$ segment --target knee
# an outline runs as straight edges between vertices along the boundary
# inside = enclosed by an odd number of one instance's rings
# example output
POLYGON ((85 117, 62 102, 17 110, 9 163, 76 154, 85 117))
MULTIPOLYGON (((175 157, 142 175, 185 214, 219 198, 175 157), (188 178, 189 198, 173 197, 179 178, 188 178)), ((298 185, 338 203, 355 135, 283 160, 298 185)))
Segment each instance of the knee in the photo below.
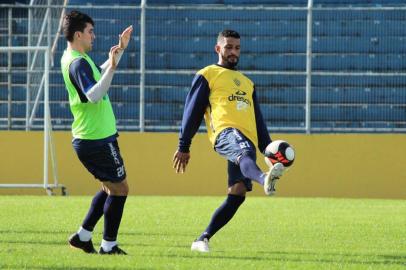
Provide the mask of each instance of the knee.
POLYGON ((123 182, 117 183, 107 185, 105 184, 104 186, 107 190, 109 195, 116 196, 127 196, 129 192, 128 182, 125 180, 123 182))
POLYGON ((245 197, 247 190, 247 189, 244 183, 242 182, 238 182, 229 188, 228 193, 230 195, 234 195, 238 196, 245 197))
POLYGON ((120 194, 121 192, 120 196, 127 196, 129 193, 129 187, 127 181, 123 181, 120 186, 120 194))
POLYGON ((120 190, 120 196, 127 196, 129 193, 129 189, 128 185, 124 185, 120 190))

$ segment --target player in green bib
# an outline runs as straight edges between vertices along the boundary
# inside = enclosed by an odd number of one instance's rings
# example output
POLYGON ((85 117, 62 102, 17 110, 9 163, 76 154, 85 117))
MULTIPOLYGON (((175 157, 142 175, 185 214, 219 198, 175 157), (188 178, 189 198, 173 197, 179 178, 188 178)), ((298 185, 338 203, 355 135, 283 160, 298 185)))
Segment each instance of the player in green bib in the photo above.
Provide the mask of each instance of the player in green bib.
POLYGON ((68 92, 71 111, 74 119, 72 124, 73 146, 81 162, 95 178, 101 182, 101 189, 94 197, 88 212, 78 231, 69 238, 69 244, 73 247, 81 249, 87 253, 96 253, 91 239, 94 228, 100 218, 104 215, 104 225, 103 238, 100 249, 98 254, 127 254, 122 249, 118 247, 117 236, 129 188, 126 178, 126 172, 117 141, 118 133, 117 133, 115 116, 107 93, 109 89, 116 69, 120 59, 130 40, 132 31, 132 25, 125 29, 119 37, 119 44, 111 47, 108 60, 99 67, 93 61, 87 53, 92 50, 93 43, 95 39, 94 28, 94 23, 91 17, 78 11, 73 11, 65 16, 63 24, 63 31, 68 44, 61 60, 61 68, 66 88, 68 92))

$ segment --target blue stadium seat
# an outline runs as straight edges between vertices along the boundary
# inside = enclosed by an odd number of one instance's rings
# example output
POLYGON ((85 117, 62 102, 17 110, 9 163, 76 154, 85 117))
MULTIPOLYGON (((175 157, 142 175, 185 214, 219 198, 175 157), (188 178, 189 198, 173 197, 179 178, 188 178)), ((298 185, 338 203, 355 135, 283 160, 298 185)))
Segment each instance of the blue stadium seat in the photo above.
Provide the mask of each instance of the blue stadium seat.
MULTIPOLYGON (((27 54, 25 53, 12 53, 11 64, 13 68, 18 67, 24 67, 24 69, 27 65, 27 54)), ((0 62, 0 66, 5 67, 9 66, 8 65, 8 58, 6 53, 1 53, 0 62)))
POLYGON ((364 54, 360 53, 352 54, 346 54, 342 53, 340 54, 321 54, 313 56, 312 65, 313 71, 356 71, 363 72, 372 71, 377 72, 406 71, 406 54, 364 54))
POLYGON ((115 113, 117 119, 138 119, 139 117, 139 104, 134 102, 112 102, 112 106, 115 113))
POLYGON ((0 103, 0 118, 7 118, 8 112, 8 104, 6 103, 0 103))
POLYGON ((108 93, 109 97, 112 102, 121 102, 134 103, 138 103, 139 101, 139 87, 137 86, 128 86, 116 85, 112 85, 108 93))
POLYGON ((327 76, 313 75, 312 82, 313 87, 332 87, 330 86, 339 87, 348 87, 352 86, 371 87, 386 87, 394 85, 401 86, 406 86, 406 76, 399 75, 391 76, 369 76, 361 75, 353 76, 349 75, 335 76, 331 75, 327 76))
POLYGON ((270 104, 300 104, 304 105, 306 101, 305 91, 305 87, 291 87, 287 88, 277 87, 256 87, 257 98, 261 103, 270 104))
MULTIPOLYGON (((159 37, 153 36, 148 36, 146 42, 147 52, 153 52, 157 53, 166 52, 180 52, 189 53, 204 52, 208 53, 212 52, 216 41, 214 37, 179 37, 163 36, 159 37)), ((244 53, 305 53, 306 49, 306 37, 270 38, 257 36, 244 40, 244 53)), ((315 49, 317 49, 321 46, 327 46, 329 41, 329 40, 325 41, 319 41, 318 45, 315 44, 315 49)), ((333 50, 336 52, 337 48, 333 50)))
POLYGON ((23 101, 22 103, 13 103, 11 107, 11 117, 14 118, 25 118, 26 116, 26 105, 23 101))
POLYGON ((306 21, 307 15, 307 10, 275 10, 271 11, 267 10, 257 10, 253 11, 245 10, 212 10, 209 12, 204 11, 197 14, 196 9, 171 10, 167 9, 163 10, 149 9, 151 10, 147 10, 147 17, 155 18, 159 18, 159 20, 177 19, 182 18, 186 24, 189 20, 193 20, 197 18, 200 20, 206 20, 208 21, 219 20, 219 18, 226 18, 226 21, 237 21, 242 18, 247 17, 252 18, 252 20, 261 20, 259 21, 268 20, 299 20, 306 21))
MULTIPOLYGON (((118 3, 114 1, 110 0, 70 0, 69 3, 71 5, 111 5, 113 4, 118 5, 118 3)), ((140 4, 140 0, 120 0, 120 4, 123 5, 138 5, 140 4)))
MULTIPOLYGON (((54 102, 50 103, 50 113, 52 118, 56 118, 71 119, 72 117, 72 115, 70 109, 69 104, 66 100, 65 102, 54 102)), ((43 109, 39 110, 39 114, 42 115, 42 110, 43 109)))
POLYGON ((68 93, 65 87, 65 85, 60 84, 58 85, 51 85, 49 91, 49 99, 52 103, 52 101, 58 102, 56 101, 68 101, 69 97, 68 98, 68 93))
POLYGON ((148 87, 145 91, 146 98, 145 96, 146 103, 147 102, 155 102, 162 103, 183 105, 185 101, 187 93, 188 93, 189 89, 189 87, 173 87, 167 86, 169 87, 148 87))
POLYGON ((315 37, 313 40, 313 53, 365 53, 369 54, 380 53, 395 53, 397 54, 402 53, 406 53, 406 46, 404 46, 404 42, 403 37, 392 36, 388 37, 339 37, 330 37, 315 37))
MULTIPOLYGON (((147 53, 146 58, 147 68, 156 69, 186 69, 199 70, 206 66, 217 62, 217 57, 213 52, 207 53, 190 53, 168 52, 166 53, 147 53)), ((253 54, 247 53, 240 58, 239 69, 244 70, 278 70, 294 71, 292 70, 303 71, 305 68, 305 55, 287 54, 261 54, 257 53, 253 54)))
MULTIPOLYGON (((225 29, 231 27, 245 37, 258 36, 288 37, 293 36, 305 36, 306 30, 306 20, 289 20, 289 18, 285 18, 285 20, 274 20, 272 17, 272 12, 267 19, 261 20, 253 18, 253 21, 230 20, 216 21, 197 19, 190 19, 190 18, 174 16, 175 17, 165 20, 159 19, 153 17, 148 20, 146 30, 148 34, 154 36, 181 37, 185 35, 185 33, 190 36, 204 36, 215 39, 216 34, 225 29), (182 27, 177 26, 182 23, 182 27)), ((227 16, 227 12, 223 15, 227 16)))
POLYGON ((183 111, 183 105, 178 104, 174 103, 161 103, 155 102, 153 103, 146 103, 145 106, 145 115, 146 119, 151 120, 180 120, 182 119, 183 111))
MULTIPOLYGON (((307 5, 307 0, 288 0, 290 1, 282 0, 191 0, 193 1, 185 0, 149 0, 147 5, 157 5, 180 4, 205 4, 203 5, 212 4, 239 5, 287 5, 307 5)), ((117 3, 110 0, 87 0, 83 1, 79 0, 70 0, 69 3, 71 5, 109 5, 117 3)), ((315 4, 330 5, 350 5, 358 4, 351 0, 319 0, 315 2, 315 4)), ((140 0, 121 0, 120 3, 122 5, 140 5, 140 0)), ((379 5, 382 4, 382 0, 367 0, 360 3, 370 5, 375 4, 379 5)), ((387 0, 387 3, 394 4, 401 4, 404 3, 400 0, 387 0)))
POLYGON ((362 10, 333 10, 335 9, 327 10, 317 10, 317 9, 313 11, 313 20, 316 21, 322 20, 329 21, 333 19, 348 20, 364 20, 368 21, 381 20, 396 20, 405 21, 406 17, 404 10, 399 9, 395 9, 388 11, 383 12, 379 10, 372 10, 368 11, 362 10))
POLYGON ((327 20, 314 21, 313 26, 313 34, 315 37, 332 36, 330 37, 343 36, 368 37, 375 37, 406 36, 406 23, 402 20, 376 19, 364 20, 355 20, 343 19, 339 17, 335 16, 334 18, 330 18, 327 20))
POLYGON ((299 105, 295 104, 293 105, 281 104, 283 105, 277 104, 266 104, 262 103, 260 106, 265 121, 304 121, 305 119, 305 110, 304 105, 299 105))
POLYGON ((341 105, 332 105, 313 105, 311 113, 312 120, 317 121, 350 121, 348 122, 357 121, 404 121, 406 118, 406 111, 403 105, 384 106, 380 105, 349 105, 345 104, 341 105))
MULTIPOLYGON (((26 97, 27 91, 25 87, 15 86, 13 87, 12 88, 12 100, 15 101, 26 101, 26 97)), ((5 92, 7 92, 6 90, 5 92)))
POLYGON ((405 104, 406 98, 406 91, 404 88, 386 87, 373 87, 369 88, 355 87, 328 87, 314 87, 312 90, 312 104, 327 104, 325 103, 333 104, 389 104, 400 104, 398 105, 405 104))
MULTIPOLYGON (((184 102, 195 72, 205 66, 217 62, 217 57, 213 50, 217 32, 225 28, 235 28, 242 36, 242 54, 239 65, 241 71, 295 71, 304 72, 306 67, 306 10, 224 10, 200 11, 196 9, 153 9, 154 5, 182 4, 283 5, 307 6, 307 0, 208 0, 148 0, 147 21, 146 59, 145 120, 147 131, 159 125, 179 127, 182 116, 184 102), (173 70, 177 69, 191 70, 191 74, 151 74, 151 70, 173 70), (240 18, 251 18, 247 22, 240 18)), ((312 79, 312 126, 316 128, 385 128, 406 127, 406 75, 393 76, 351 75, 352 72, 406 72, 404 37, 406 36, 406 12, 395 9, 383 12, 378 10, 323 10, 315 9, 313 13, 313 52, 312 67, 314 72, 312 79), (350 75, 318 75, 317 72, 346 72, 350 75)), ((82 10, 94 18, 96 24, 95 31, 97 39, 90 55, 99 66, 107 59, 110 47, 116 44, 120 31, 130 24, 134 25, 133 39, 121 61, 109 93, 117 119, 117 124, 123 128, 135 129, 139 122, 139 41, 140 8, 136 7, 141 1, 123 0, 120 5, 131 5, 135 8, 121 9, 101 9, 90 6, 82 10), (131 69, 132 73, 122 72, 131 69)), ((267 125, 276 128, 303 128, 305 119, 306 79, 304 75, 248 74, 255 84, 257 94, 267 125)), ((68 95, 60 72, 59 61, 66 44, 65 39, 60 37, 50 84, 51 113, 54 124, 68 126, 72 118, 68 103, 68 95)), ((13 88, 12 117, 25 117, 25 73, 16 73, 26 67, 26 53, 13 55, 13 83, 22 84, 13 88)), ((17 17, 13 22, 13 33, 12 42, 14 46, 22 46, 27 44, 28 23, 26 17, 26 10, 16 11, 17 17)), ((119 5, 112 0, 71 0, 70 5, 119 5)), ((322 6, 341 5, 358 5, 351 0, 318 0, 313 4, 322 6)), ((2 84, 0 92, 0 117, 7 113, 7 90, 2 84)), ((361 3, 370 6, 383 4, 381 0, 366 0, 361 3)), ((385 4, 404 5, 403 0, 387 0, 385 4)), ((7 66, 7 58, 0 56, 0 66, 7 66)), ((8 44, 1 32, 0 47, 8 44)), ((1 83, 8 79, 1 74, 1 83)), ((44 114, 40 105, 38 115, 44 114)))

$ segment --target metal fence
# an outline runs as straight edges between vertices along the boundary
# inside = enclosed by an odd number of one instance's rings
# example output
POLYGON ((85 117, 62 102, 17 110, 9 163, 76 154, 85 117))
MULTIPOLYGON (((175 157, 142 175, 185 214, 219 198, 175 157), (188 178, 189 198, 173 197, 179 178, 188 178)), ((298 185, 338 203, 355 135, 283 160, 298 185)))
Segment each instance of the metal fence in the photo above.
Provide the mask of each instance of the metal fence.
MULTIPOLYGON (((218 61, 214 49, 217 33, 226 28, 236 29, 241 35, 242 52, 239 68, 254 81, 266 122, 271 132, 406 132, 406 48, 403 44, 406 31, 406 7, 312 7, 310 2, 309 7, 243 6, 217 6, 205 5, 169 6, 145 5, 144 0, 139 6, 99 5, 69 6, 67 10, 78 9, 92 16, 95 21, 96 43, 90 55, 99 65, 106 59, 110 47, 116 43, 118 35, 127 25, 134 25, 133 39, 121 61, 109 93, 117 118, 119 130, 152 131, 177 131, 181 121, 184 101, 195 71, 218 61)), ((9 59, 0 53, 0 128, 7 129, 41 128, 41 111, 37 116, 38 121, 30 123, 26 115, 22 115, 17 105, 27 103, 27 89, 33 85, 26 75, 15 75, 15 71, 19 69, 27 74, 27 59, 9 59)), ((50 73, 50 104, 53 129, 69 129, 72 118, 70 113, 67 95, 59 69, 59 59, 66 45, 64 38, 59 38, 54 56, 55 64, 50 73)), ((30 27, 24 10, 47 9, 62 9, 59 5, 19 6, 0 5, 0 14, 11 14, 0 20, 2 29, 11 25, 11 32, 0 32, 0 46, 27 45, 27 37, 30 27)), ((48 35, 54 41, 56 32, 51 31, 48 35)), ((59 17, 53 16, 55 26, 59 17)), ((33 70, 41 73, 40 68, 33 70)))

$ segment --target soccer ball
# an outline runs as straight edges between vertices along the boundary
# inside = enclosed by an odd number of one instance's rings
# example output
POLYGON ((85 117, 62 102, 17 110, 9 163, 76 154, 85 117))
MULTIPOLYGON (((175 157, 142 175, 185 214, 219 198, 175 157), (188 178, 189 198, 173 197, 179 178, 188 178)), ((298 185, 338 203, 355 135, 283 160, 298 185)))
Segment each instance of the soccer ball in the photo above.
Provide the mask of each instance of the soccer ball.
POLYGON ((281 163, 285 166, 283 167, 288 167, 292 165, 294 161, 295 157, 295 153, 294 150, 291 145, 287 142, 283 140, 277 140, 273 141, 266 147, 265 152, 265 162, 266 162, 268 166, 272 166, 277 163, 281 163))

